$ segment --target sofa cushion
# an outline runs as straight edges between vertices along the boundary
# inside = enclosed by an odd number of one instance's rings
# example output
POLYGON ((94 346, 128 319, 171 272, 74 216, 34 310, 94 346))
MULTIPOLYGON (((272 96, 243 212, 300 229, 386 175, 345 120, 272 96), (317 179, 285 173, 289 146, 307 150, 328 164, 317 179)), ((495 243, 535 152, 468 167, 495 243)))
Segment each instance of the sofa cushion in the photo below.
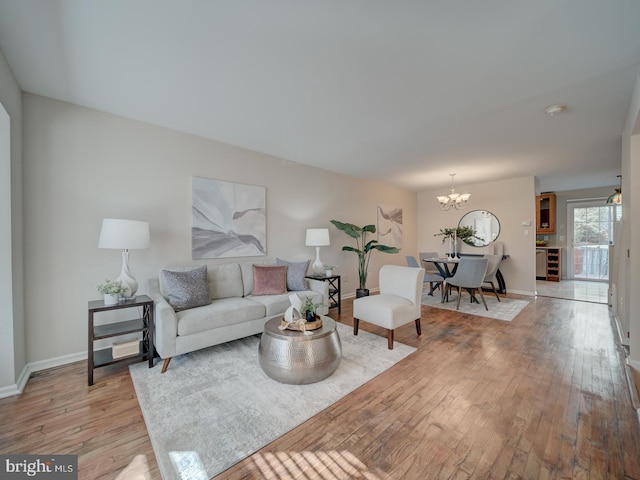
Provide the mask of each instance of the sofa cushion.
POLYGON ((252 320, 263 318, 266 314, 266 309, 264 305, 244 298, 228 298, 224 299, 215 300, 209 305, 182 311, 177 313, 178 323, 178 336, 196 334, 213 329, 246 322, 252 320))
POLYGON ((220 264, 209 267, 209 286, 212 299, 216 299, 236 297, 243 297, 243 288, 242 277, 240 267, 236 262, 230 264, 220 264))
POLYGON ((253 265, 253 296, 285 294, 286 292, 286 266, 281 266, 253 265))
POLYGON ((299 291, 306 290, 307 288, 305 277, 310 261, 310 260, 299 262, 290 262, 277 258, 276 259, 276 265, 287 265, 287 289, 290 291, 299 291))
POLYGON ((211 301, 209 294, 209 287, 207 281, 207 268, 204 264, 202 267, 197 268, 186 271, 180 271, 162 270, 162 275, 167 291, 167 299, 169 303, 175 311, 179 311, 209 304, 211 301))
MULTIPOLYGON (((290 305, 291 307, 291 302, 289 298, 290 293, 285 293, 287 294, 260 296, 256 296, 246 297, 249 299, 264 305, 266 309, 265 315, 268 316, 283 314, 290 305)), ((301 300, 303 305, 307 297, 312 298, 315 303, 323 302, 323 296, 317 292, 309 290, 294 292, 301 300)))
POLYGON ((243 262, 239 264, 241 271, 243 286, 243 296, 247 296, 252 294, 253 288, 253 264, 262 265, 273 265, 276 263, 272 260, 264 260, 266 261, 254 262, 243 262))

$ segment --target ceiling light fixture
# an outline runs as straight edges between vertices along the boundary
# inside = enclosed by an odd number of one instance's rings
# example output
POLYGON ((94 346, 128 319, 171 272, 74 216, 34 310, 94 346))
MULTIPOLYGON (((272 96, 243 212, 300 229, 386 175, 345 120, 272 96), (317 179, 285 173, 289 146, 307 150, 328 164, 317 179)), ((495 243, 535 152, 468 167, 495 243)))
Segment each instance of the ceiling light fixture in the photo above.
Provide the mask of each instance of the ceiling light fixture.
POLYGON ((470 197, 469 193, 459 194, 455 192, 454 183, 454 179, 455 173, 449 174, 451 177, 451 185, 450 194, 445 196, 437 196, 441 209, 446 211, 452 208, 456 210, 462 209, 466 207, 470 197))
POLYGON ((621 175, 617 175, 617 176, 620 180, 620 184, 619 188, 615 188, 615 192, 611 195, 608 198, 606 202, 607 205, 621 205, 622 201, 621 186, 621 175))
POLYGON ((550 116, 560 113, 566 110, 567 106, 563 104, 555 104, 553 105, 547 106, 545 109, 545 113, 550 116))

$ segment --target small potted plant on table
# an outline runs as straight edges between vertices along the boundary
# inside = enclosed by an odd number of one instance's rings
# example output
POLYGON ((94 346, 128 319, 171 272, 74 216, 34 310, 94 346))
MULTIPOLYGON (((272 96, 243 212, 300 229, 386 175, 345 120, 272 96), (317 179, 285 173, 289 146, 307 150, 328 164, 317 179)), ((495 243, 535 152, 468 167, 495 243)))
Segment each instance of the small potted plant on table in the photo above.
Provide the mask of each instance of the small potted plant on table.
POLYGON ((302 307, 301 312, 304 316, 307 322, 314 322, 318 317, 316 313, 316 309, 324 305, 323 303, 314 303, 313 299, 307 296, 304 304, 302 307))
POLYGON ((328 264, 324 264, 325 274, 325 276, 329 277, 333 275, 333 270, 337 267, 334 265, 328 264))
POLYGON ((125 294, 128 290, 128 287, 124 285, 119 281, 111 281, 106 279, 104 283, 97 285, 97 289, 99 293, 103 294, 104 302, 105 305, 115 305, 119 303, 121 294, 125 294))

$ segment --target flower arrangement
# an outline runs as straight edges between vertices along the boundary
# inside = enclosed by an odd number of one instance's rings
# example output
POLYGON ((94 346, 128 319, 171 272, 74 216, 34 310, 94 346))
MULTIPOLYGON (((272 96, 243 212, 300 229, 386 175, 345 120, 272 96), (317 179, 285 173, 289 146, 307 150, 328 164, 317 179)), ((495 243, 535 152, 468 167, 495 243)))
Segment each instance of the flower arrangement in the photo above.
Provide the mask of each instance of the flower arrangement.
POLYGON ((329 264, 324 264, 323 266, 325 270, 333 270, 338 267, 337 266, 329 264))
POLYGON ((455 228, 450 228, 440 229, 440 233, 434 234, 434 236, 442 236, 442 243, 444 244, 447 238, 449 238, 453 240, 460 239, 465 243, 471 245, 475 245, 471 240, 472 238, 476 238, 476 230, 471 227, 467 226, 462 226, 455 228))
POLYGON ((111 281, 106 278, 105 282, 98 285, 96 287, 99 293, 103 294, 114 295, 124 293, 128 290, 127 286, 123 285, 121 281, 111 281))

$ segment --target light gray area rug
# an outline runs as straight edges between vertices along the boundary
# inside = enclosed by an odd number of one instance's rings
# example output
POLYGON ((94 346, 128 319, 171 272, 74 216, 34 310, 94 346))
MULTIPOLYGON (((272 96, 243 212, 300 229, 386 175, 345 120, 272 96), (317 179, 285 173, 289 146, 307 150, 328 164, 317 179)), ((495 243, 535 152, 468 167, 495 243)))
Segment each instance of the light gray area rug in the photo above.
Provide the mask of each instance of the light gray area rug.
POLYGON ((278 383, 265 375, 259 366, 258 353, 259 336, 254 336, 176 357, 165 374, 160 373, 160 364, 149 370, 147 362, 130 365, 130 372, 162 475, 165 480, 208 480, 310 418, 386 370, 413 352, 415 348, 395 342, 393 350, 388 350, 386 338, 361 331, 354 337, 351 327, 338 323, 337 327, 342 342, 342 360, 335 373, 324 381, 308 385, 287 385, 278 383))
MULTIPOLYGON (((502 297, 499 303, 494 294, 485 292, 484 296, 487 304, 488 312, 484 307, 479 297, 480 303, 470 303, 468 292, 463 291, 459 311, 462 313, 486 317, 504 321, 512 321, 529 302, 525 300, 511 299, 502 297)), ((448 302, 441 303, 441 293, 437 289, 431 297, 425 292, 422 297, 422 304, 431 307, 449 310, 456 311, 457 293, 455 291, 450 294, 448 302)))

